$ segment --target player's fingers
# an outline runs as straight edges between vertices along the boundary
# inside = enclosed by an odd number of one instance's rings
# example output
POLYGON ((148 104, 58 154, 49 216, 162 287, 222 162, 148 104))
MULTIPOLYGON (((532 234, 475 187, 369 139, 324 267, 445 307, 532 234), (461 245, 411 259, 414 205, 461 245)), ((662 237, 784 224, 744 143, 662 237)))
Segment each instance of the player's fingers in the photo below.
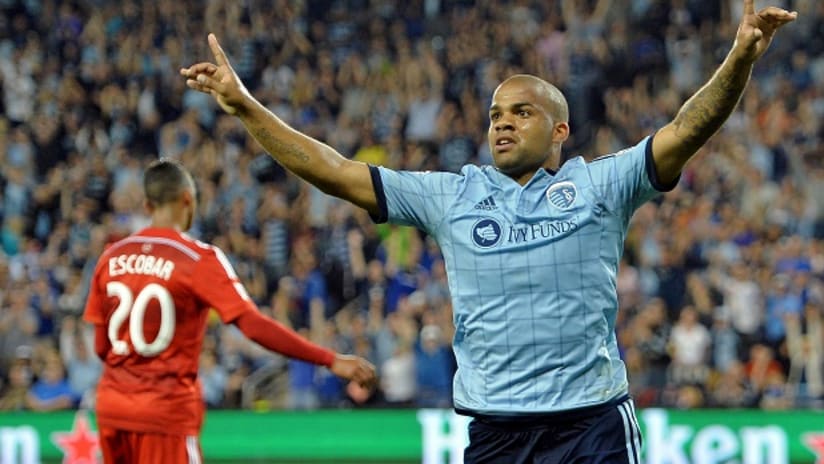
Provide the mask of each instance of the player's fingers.
POLYGON ((365 378, 364 378, 359 381, 358 382, 360 386, 364 388, 369 389, 373 388, 376 384, 376 379, 375 377, 370 375, 365 378))
POLYGON ((223 84, 209 76, 205 74, 198 74, 196 77, 196 82, 202 87, 209 91, 213 90, 217 92, 217 93, 221 93, 225 90, 223 84))
POLYGON ((208 36, 208 42, 211 49, 215 57, 218 66, 228 65, 228 60, 225 53, 219 43, 216 37, 212 32, 208 36))
POLYGON ((361 386, 368 388, 374 385, 376 378, 374 366, 366 362, 359 371, 360 382, 361 386))
POLYGON ((797 18, 797 12, 792 12, 776 7, 771 6, 759 11, 758 15, 760 19, 766 21, 771 24, 776 24, 780 25, 785 24, 794 20, 797 18))
POLYGON ((191 89, 206 93, 210 93, 210 90, 206 88, 197 82, 197 80, 193 79, 187 79, 186 81, 186 85, 191 89))
POLYGON ((744 0, 744 6, 743 13, 746 15, 750 14, 754 14, 755 10, 754 9, 754 0, 744 0))
POLYGON ((202 62, 193 65, 187 68, 181 68, 180 72, 183 76, 195 78, 199 74, 207 74, 212 75, 217 71, 218 67, 212 63, 206 62, 202 62))
POLYGON ((361 378, 357 378, 356 380, 355 378, 355 383, 362 388, 369 388, 369 384, 367 379, 361 378))

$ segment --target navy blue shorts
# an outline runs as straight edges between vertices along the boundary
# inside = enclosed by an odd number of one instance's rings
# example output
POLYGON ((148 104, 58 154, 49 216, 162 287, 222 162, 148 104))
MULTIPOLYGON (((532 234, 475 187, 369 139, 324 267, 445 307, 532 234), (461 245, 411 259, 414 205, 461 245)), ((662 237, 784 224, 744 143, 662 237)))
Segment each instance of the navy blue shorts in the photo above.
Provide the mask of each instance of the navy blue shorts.
POLYGON ((641 438, 632 400, 624 397, 606 404, 562 413, 525 418, 508 418, 475 416, 469 425, 469 444, 464 453, 464 464, 640 464, 641 438))

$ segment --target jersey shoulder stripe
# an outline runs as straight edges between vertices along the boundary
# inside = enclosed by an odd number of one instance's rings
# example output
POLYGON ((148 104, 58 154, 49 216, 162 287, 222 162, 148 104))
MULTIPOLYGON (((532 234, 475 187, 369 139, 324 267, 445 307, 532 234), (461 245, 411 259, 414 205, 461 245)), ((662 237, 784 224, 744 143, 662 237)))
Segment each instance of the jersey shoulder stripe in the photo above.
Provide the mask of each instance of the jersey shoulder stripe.
POLYGON ((176 249, 195 261, 199 261, 201 258, 201 254, 188 247, 183 243, 166 237, 157 237, 136 235, 128 237, 113 244, 106 250, 106 254, 111 254, 120 247, 131 244, 152 244, 169 246, 176 249))

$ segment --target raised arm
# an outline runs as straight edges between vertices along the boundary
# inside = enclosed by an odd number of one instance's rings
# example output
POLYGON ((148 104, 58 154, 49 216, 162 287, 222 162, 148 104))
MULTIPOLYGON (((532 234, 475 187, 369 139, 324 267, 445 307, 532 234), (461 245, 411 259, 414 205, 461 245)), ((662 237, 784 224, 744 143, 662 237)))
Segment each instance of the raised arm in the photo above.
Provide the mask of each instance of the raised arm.
POLYGON ((604 21, 607 14, 612 3, 612 0, 598 0, 598 1, 594 9, 592 14, 593 18, 599 21, 604 21))
POLYGON ((247 130, 273 158, 290 171, 328 194, 347 200, 375 215, 379 212, 369 169, 366 164, 349 160, 331 147, 292 128, 270 111, 249 93, 230 64, 222 48, 213 34, 209 34, 208 41, 216 63, 199 63, 180 71, 187 79, 187 84, 190 88, 212 95, 224 111, 239 118, 247 130))
POLYGON ((667 185, 675 181, 685 164, 696 152, 723 124, 736 106, 748 82, 754 63, 767 49, 777 29, 795 19, 798 14, 775 7, 767 7, 756 13, 754 9, 754 0, 744 0, 744 13, 738 28, 735 41, 725 60, 707 83, 685 102, 672 122, 666 125, 657 132, 653 140, 652 151, 658 179, 662 184, 667 185))

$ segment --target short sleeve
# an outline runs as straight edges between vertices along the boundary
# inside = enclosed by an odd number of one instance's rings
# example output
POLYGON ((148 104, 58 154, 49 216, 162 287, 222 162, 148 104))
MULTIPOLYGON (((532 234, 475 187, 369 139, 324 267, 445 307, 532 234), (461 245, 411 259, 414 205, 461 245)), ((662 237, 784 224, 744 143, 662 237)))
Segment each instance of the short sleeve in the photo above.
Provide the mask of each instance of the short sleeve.
POLYGON ((658 181, 652 155, 652 137, 647 137, 636 145, 616 153, 597 158, 588 164, 589 173, 594 187, 610 211, 623 215, 628 219, 637 208, 647 201, 664 192, 671 190, 677 184, 678 178, 670 185, 663 185, 658 181))
POLYGON ((102 294, 102 290, 99 284, 101 269, 106 260, 100 259, 97 264, 91 280, 85 308, 82 316, 85 321, 95 325, 102 325, 106 323, 105 316, 103 312, 103 305, 105 301, 106 295, 102 294))
POLYGON ((257 310, 256 306, 249 296, 228 259, 220 248, 212 245, 205 245, 208 249, 203 254, 196 267, 196 271, 192 277, 192 287, 196 296, 216 311, 223 323, 230 323, 246 311, 257 310))
POLYGON ((457 195, 463 184, 464 176, 458 174, 442 172, 397 171, 381 167, 370 166, 373 183, 381 214, 373 218, 377 223, 389 222, 395 224, 415 226, 431 234, 441 221, 449 207, 456 201, 457 195))

